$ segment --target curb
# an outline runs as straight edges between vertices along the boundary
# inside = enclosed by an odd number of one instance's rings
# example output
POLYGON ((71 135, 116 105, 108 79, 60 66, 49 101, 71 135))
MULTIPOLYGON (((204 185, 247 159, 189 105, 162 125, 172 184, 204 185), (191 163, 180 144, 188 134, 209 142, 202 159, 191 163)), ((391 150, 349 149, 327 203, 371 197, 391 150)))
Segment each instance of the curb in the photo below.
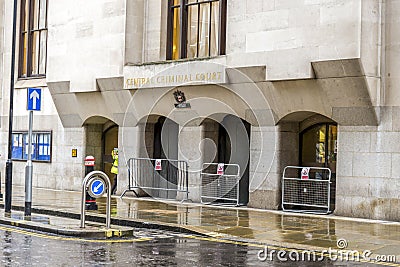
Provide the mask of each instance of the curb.
MULTIPOLYGON (((162 230, 187 234, 196 235, 200 237, 224 241, 224 242, 250 246, 260 247, 271 246, 275 248, 283 247, 297 249, 308 249, 321 250, 325 248, 320 247, 305 245, 300 245, 291 243, 270 241, 268 244, 256 241, 256 240, 238 237, 230 235, 207 231, 196 226, 172 224, 173 223, 150 222, 137 219, 114 218, 111 218, 111 224, 116 226, 162 230)), ((94 237, 101 238, 107 237, 107 230, 97 231, 78 228, 79 229, 69 229, 58 227, 47 227, 40 223, 17 220, 11 222, 6 219, 5 224, 49 233, 70 236, 92 238, 94 237)), ((32 213, 80 220, 80 214, 66 211, 38 208, 32 208, 32 213)), ((98 227, 104 227, 106 218, 106 215, 92 215, 86 214, 86 221, 97 223, 99 223, 98 227)), ((24 206, 12 206, 12 209, 16 211, 24 211, 24 206)), ((118 233, 112 235, 118 237, 118 233)), ((4 223, 3 222, 0 217, 0 223, 4 223)), ((5 206, 0 203, 0 207, 5 206)), ((131 235, 133 235, 133 229, 131 235)))
POLYGON ((23 220, 17 220, 10 218, 11 219, 0 218, 0 224, 32 230, 58 235, 71 236, 85 238, 98 238, 107 237, 107 230, 100 231, 102 230, 80 230, 61 228, 56 227, 52 226, 43 226, 43 224, 35 222, 23 220))
MULTIPOLYGON (((80 237, 110 237, 109 231, 107 229, 98 231, 83 229, 70 229, 54 226, 45 226, 41 223, 23 220, 0 218, 0 223, 3 224, 13 226, 55 234, 80 237)), ((178 225, 169 223, 151 222, 135 219, 128 219, 111 217, 111 225, 130 228, 141 228, 162 230, 187 234, 193 234, 203 236, 210 236, 199 230, 193 229, 189 226, 178 225)), ((81 215, 73 212, 38 208, 31 208, 32 213, 40 214, 58 217, 61 217, 79 220, 81 215)), ((86 213, 85 221, 91 221, 89 222, 99 223, 99 228, 104 227, 106 216, 104 215, 94 215, 86 213)), ((129 229, 125 234, 126 230, 122 230, 122 235, 118 232, 121 230, 111 229, 113 232, 112 236, 120 236, 133 235, 133 229, 129 229)), ((12 210, 17 211, 24 211, 24 207, 12 205, 12 210)), ((0 208, 4 208, 4 204, 0 204, 0 208)))
POLYGON ((88 229, 59 227, 45 224, 38 222, 28 220, 20 219, 9 217, 4 217, 0 219, 0 224, 10 226, 22 228, 30 230, 38 231, 58 235, 79 237, 82 238, 104 238, 118 236, 118 237, 127 236, 133 236, 133 229, 101 229, 102 225, 94 226, 100 229, 88 229))

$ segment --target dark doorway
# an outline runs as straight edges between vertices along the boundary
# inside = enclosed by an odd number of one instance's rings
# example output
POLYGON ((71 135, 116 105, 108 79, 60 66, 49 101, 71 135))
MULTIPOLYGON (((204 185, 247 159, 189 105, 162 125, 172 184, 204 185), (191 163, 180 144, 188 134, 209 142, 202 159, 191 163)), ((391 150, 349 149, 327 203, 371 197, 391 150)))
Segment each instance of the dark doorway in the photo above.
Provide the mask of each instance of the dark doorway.
POLYGON ((104 130, 104 131, 102 135, 102 171, 106 173, 110 178, 111 184, 114 184, 115 175, 111 173, 111 168, 113 163, 113 159, 112 158, 111 153, 114 148, 118 148, 118 125, 113 125, 104 130))
POLYGON ((246 121, 232 115, 227 115, 220 124, 218 136, 218 162, 228 164, 238 164, 240 168, 239 195, 239 203, 242 205, 247 205, 249 198, 249 171, 250 149, 250 124, 246 121))
MULTIPOLYGON (((173 189, 177 189, 177 168, 175 160, 178 160, 178 139, 179 125, 170 119, 161 116, 154 125, 153 159, 163 159, 162 164, 162 170, 158 171, 153 182, 153 186, 157 188, 173 189)), ((176 198, 177 192, 172 190, 153 190, 152 196, 157 197, 171 199, 176 198)))
MULTIPOLYGON (((301 132, 300 137, 300 162, 301 166, 310 167, 318 167, 329 168, 331 172, 330 209, 332 212, 335 207, 336 185, 336 171, 337 149, 337 125, 332 123, 324 123, 322 124, 317 124, 310 127, 301 132)), ((321 179, 324 177, 318 172, 310 173, 310 178, 321 179)))

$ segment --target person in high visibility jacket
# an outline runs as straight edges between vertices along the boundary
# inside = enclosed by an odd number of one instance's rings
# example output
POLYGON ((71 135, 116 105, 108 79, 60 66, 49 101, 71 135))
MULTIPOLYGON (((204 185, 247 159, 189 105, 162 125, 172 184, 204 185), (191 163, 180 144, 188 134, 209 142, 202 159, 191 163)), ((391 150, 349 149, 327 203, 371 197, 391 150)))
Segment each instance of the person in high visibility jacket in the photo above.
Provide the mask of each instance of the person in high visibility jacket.
POLYGON ((116 148, 115 147, 111 153, 111 155, 113 160, 113 164, 111 168, 111 173, 115 174, 114 179, 113 185, 111 190, 111 194, 115 194, 117 188, 117 184, 118 166, 118 149, 116 148))

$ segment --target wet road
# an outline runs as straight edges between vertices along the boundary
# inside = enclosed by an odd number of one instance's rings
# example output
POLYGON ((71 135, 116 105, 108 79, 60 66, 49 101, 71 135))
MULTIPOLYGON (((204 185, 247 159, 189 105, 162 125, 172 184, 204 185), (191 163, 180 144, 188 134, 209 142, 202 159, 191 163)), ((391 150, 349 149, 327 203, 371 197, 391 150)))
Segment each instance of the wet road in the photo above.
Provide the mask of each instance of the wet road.
MULTIPOLYGON (((29 232, 14 228, 0 226, 0 246, 2 250, 1 261, 1 266, 356 266, 366 266, 366 263, 361 263, 337 261, 333 262, 317 257, 315 262, 306 262, 302 261, 294 262, 287 257, 290 250, 286 250, 286 261, 278 260, 276 253, 273 260, 263 258, 262 247, 252 244, 232 244, 198 236, 184 235, 175 233, 137 229, 133 237, 125 239, 105 240, 92 240, 57 236, 34 232, 29 232)), ((268 248, 268 253, 272 252, 272 248, 268 248)))

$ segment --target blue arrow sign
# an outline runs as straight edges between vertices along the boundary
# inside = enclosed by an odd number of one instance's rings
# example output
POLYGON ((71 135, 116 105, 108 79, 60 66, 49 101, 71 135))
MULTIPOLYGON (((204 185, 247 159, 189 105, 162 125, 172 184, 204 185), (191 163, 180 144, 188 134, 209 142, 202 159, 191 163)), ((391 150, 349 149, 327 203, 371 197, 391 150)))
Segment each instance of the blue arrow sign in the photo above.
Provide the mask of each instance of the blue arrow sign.
POLYGON ((27 110, 40 111, 41 109, 41 89, 39 88, 28 88, 27 93, 27 110))
POLYGON ((96 179, 91 183, 90 188, 91 191, 94 196, 98 197, 104 194, 105 189, 104 182, 102 180, 96 179))

